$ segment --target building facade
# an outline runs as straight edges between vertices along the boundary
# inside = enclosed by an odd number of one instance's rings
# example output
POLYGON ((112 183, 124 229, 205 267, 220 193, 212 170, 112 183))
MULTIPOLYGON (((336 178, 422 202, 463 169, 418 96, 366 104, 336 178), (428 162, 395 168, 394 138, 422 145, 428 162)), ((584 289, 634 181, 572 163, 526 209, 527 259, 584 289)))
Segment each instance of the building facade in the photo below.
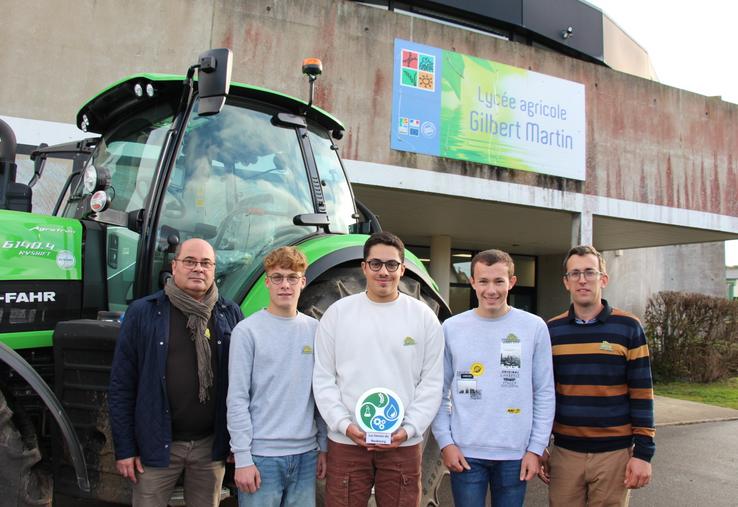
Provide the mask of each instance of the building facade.
MULTIPOLYGON (((115 80, 138 71, 183 73, 203 49, 228 46, 234 53, 233 79, 306 98, 307 87, 299 71, 303 57, 321 57, 325 69, 317 85, 315 103, 340 118, 347 128, 344 138, 337 142, 357 198, 378 214, 383 227, 400 235, 428 264, 442 291, 457 312, 474 304, 468 284, 468 262, 473 252, 497 247, 515 254, 521 281, 513 294, 513 303, 549 318, 568 304, 561 282, 563 255, 574 244, 590 242, 605 252, 613 280, 605 295, 616 304, 641 315, 650 294, 659 290, 693 290, 721 296, 725 290, 723 240, 738 238, 738 171, 734 154, 738 152, 738 106, 713 97, 706 97, 654 82, 648 56, 599 11, 578 0, 532 1, 493 2, 488 12, 480 2, 357 2, 345 0, 163 0, 159 2, 62 1, 52 2, 5 0, 1 63, 6 72, 0 103, 0 116, 10 121, 27 150, 45 135, 52 142, 84 136, 69 126, 82 102, 115 80), (398 139, 410 140, 411 119, 418 121, 419 139, 455 131, 442 118, 431 126, 397 110, 403 63, 397 59, 405 44, 439 56, 438 62, 465 61, 541 80, 541 108, 573 90, 584 122, 572 140, 582 142, 580 158, 558 164, 565 175, 543 168, 549 163, 547 149, 559 143, 567 150, 566 134, 549 134, 535 160, 523 168, 508 159, 493 163, 397 148, 398 139), (397 132, 400 117, 408 120, 408 133, 397 132), (551 83, 565 82, 562 96, 551 83)), ((499 117, 490 117, 486 132, 500 136, 499 117)), ((434 84, 442 96, 451 79, 445 74, 434 84)), ((54 178, 44 175, 44 184, 53 187, 54 178)), ((478 86, 478 100, 489 91, 478 86)), ((515 132, 512 119, 506 133, 515 132)))

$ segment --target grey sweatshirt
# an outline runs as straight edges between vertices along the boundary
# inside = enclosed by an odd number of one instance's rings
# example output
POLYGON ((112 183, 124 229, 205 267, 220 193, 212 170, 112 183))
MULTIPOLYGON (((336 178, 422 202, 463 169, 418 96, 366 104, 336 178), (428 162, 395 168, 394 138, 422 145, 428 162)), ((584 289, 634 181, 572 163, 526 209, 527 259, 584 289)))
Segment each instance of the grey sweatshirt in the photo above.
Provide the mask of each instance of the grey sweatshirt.
POLYGON ((327 447, 325 426, 317 413, 312 395, 313 345, 318 321, 301 313, 291 318, 275 316, 266 310, 262 310, 240 322, 232 332, 229 357, 229 385, 227 401, 227 423, 237 469, 253 464, 252 455, 265 456, 283 456, 303 453, 318 448, 325 451, 327 447))
POLYGON ((466 457, 493 460, 519 460, 528 450, 541 456, 548 443, 555 411, 555 396, 553 379, 551 345, 547 327, 542 318, 512 307, 503 317, 495 319, 480 317, 473 309, 446 320, 443 325, 445 344, 443 401, 432 425, 432 431, 441 448, 455 443, 466 457))

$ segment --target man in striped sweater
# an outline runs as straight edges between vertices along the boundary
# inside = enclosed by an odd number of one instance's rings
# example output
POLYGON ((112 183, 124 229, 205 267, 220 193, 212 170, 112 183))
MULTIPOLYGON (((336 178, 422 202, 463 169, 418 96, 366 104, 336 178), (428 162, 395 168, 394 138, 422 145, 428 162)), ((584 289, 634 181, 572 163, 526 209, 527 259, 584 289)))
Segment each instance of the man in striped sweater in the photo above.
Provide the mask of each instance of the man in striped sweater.
POLYGON ((652 472, 650 461, 655 451, 654 436, 653 394, 649 355, 645 335, 639 321, 632 315, 610 306, 600 295, 608 283, 605 262, 601 254, 591 246, 584 245, 571 248, 565 259, 563 283, 571 296, 572 305, 567 312, 555 317, 548 322, 551 337, 556 391, 556 412, 553 430, 554 440, 549 454, 545 454, 539 476, 549 487, 549 506, 624 506, 628 504, 629 490, 643 487, 650 482, 652 472))

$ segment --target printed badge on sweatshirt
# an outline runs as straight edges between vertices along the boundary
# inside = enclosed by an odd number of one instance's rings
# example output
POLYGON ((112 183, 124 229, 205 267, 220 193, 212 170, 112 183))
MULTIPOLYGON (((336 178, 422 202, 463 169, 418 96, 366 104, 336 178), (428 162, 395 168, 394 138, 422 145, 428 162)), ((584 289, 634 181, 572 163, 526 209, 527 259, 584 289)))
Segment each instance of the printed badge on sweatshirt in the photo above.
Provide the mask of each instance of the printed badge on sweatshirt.
POLYGON ((502 388, 515 388, 519 387, 519 381, 522 358, 522 345, 520 340, 515 334, 511 333, 501 340, 501 353, 500 362, 501 368, 500 372, 501 384, 502 388))
POLYGON ((458 370, 456 373, 457 395, 467 396, 472 400, 479 400, 482 396, 481 389, 479 389, 475 375, 471 372, 466 370, 462 371, 458 370))

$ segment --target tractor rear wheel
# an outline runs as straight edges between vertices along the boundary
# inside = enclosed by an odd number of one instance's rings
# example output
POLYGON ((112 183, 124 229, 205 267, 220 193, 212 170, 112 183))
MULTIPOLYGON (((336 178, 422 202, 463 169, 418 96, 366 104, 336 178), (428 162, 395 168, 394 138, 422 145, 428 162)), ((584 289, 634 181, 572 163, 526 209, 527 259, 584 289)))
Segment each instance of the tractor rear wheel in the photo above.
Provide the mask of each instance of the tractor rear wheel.
MULTIPOLYGON (((312 282, 304 290, 300 298, 299 308, 301 312, 311 316, 319 320, 330 305, 343 297, 365 291, 365 279, 359 266, 339 266, 328 271, 312 282)), ((424 507, 431 506, 438 506, 438 490, 444 477, 448 472, 440 458, 440 451, 436 442, 431 433, 427 430, 423 442, 424 448, 422 465, 421 488, 422 493, 420 505, 424 507)), ((428 288, 421 281, 406 274, 400 281, 400 291, 410 296, 423 301, 438 315, 440 307, 438 302, 433 299, 428 288)), ((318 489, 318 505, 322 505, 323 488, 321 484, 318 489)), ((373 497, 369 505, 374 505, 373 497)))

